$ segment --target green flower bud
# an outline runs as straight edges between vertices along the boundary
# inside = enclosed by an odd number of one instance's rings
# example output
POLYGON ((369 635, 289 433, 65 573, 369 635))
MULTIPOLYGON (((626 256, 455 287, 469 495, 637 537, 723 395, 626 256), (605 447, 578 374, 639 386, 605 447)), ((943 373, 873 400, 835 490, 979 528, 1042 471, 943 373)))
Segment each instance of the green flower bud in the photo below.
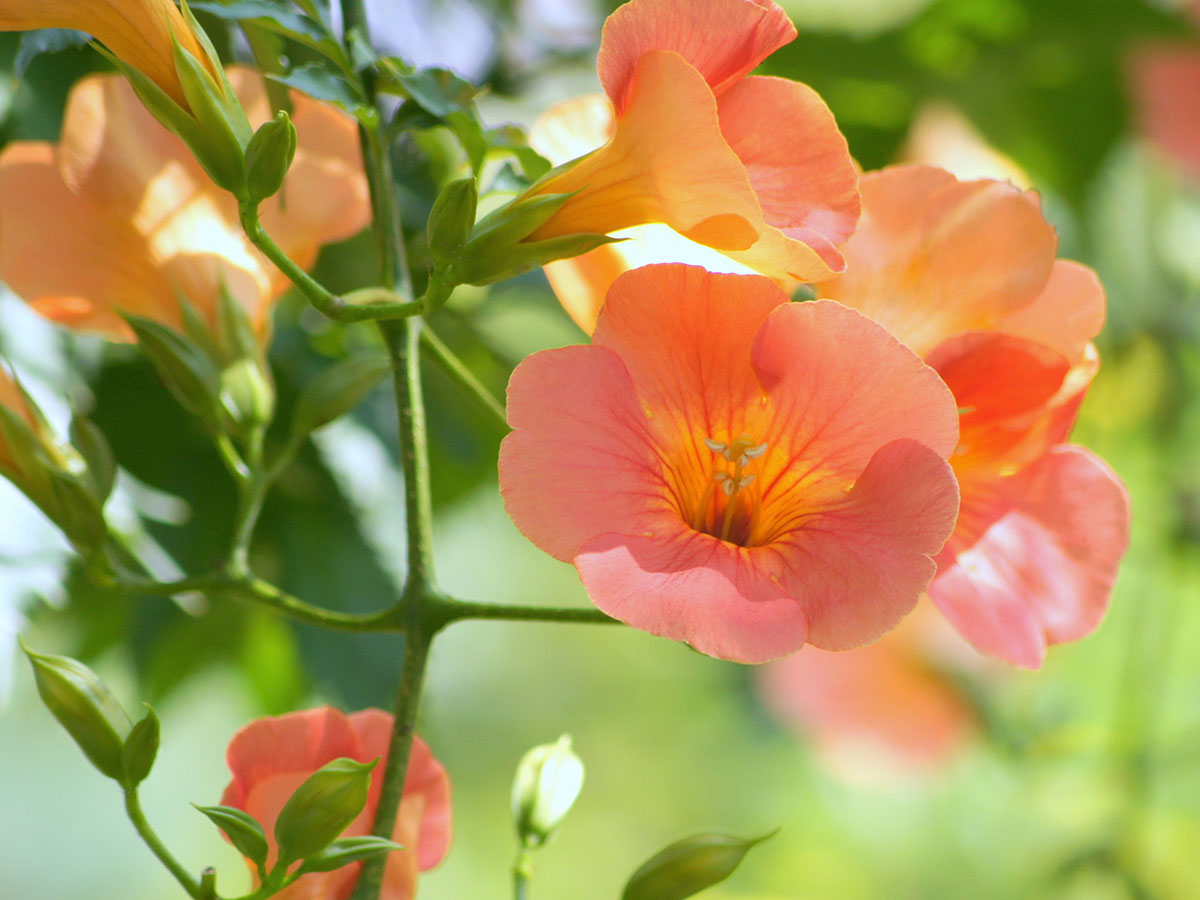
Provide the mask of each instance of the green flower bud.
POLYGON ((158 718, 153 709, 147 706, 147 712, 144 718, 134 725, 125 741, 122 754, 124 773, 123 783, 128 788, 136 787, 147 777, 151 770, 160 745, 160 726, 158 718))
POLYGON ((543 845, 563 820, 580 793, 584 778, 584 765, 572 749, 570 736, 563 735, 557 742, 538 746, 527 752, 519 763, 512 790, 512 811, 518 835, 523 846, 534 847, 543 845))
POLYGON ((223 410, 229 416, 234 431, 245 432, 266 426, 270 421, 274 412, 275 393, 271 378, 256 359, 242 359, 225 368, 220 374, 220 398, 223 410))
POLYGON ((126 320, 134 331, 140 347, 147 355, 168 388, 189 411, 214 428, 219 422, 220 376, 216 364, 194 341, 156 321, 127 314, 126 320))
POLYGON ((76 742, 96 768, 108 777, 121 781, 124 777, 123 744, 131 729, 130 720, 115 696, 92 670, 75 660, 67 657, 37 654, 22 645, 33 667, 37 689, 45 705, 76 742))
POLYGON ((275 831, 280 861, 289 862, 312 856, 326 849, 360 813, 367 800, 372 771, 378 762, 361 763, 345 757, 329 762, 299 786, 282 809, 276 823, 275 831))
POLYGON ((287 112, 281 109, 274 119, 262 125, 252 137, 246 150, 245 160, 246 172, 246 195, 252 203, 257 204, 278 192, 292 163, 297 148, 297 131, 287 112))
POLYGON ((622 900, 684 900, 727 878, 734 871, 751 848, 773 836, 775 832, 755 838, 741 839, 718 833, 706 833, 695 835, 673 843, 645 862, 631 877, 622 895, 622 900))
POLYGON ((473 176, 449 183, 442 189, 433 206, 428 221, 427 229, 430 253, 435 269, 444 271, 450 269, 458 262, 467 243, 474 225, 478 199, 477 185, 473 176))

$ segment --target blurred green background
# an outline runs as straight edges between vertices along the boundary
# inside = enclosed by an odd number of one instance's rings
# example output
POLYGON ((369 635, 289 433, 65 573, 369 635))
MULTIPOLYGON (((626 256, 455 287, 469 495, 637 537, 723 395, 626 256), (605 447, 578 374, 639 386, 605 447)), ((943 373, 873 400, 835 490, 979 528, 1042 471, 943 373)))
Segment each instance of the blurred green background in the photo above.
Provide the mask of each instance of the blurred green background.
MULTIPOLYGON (((456 839, 448 860, 421 880, 422 900, 506 898, 514 844, 507 813, 509 777, 523 750, 568 731, 589 769, 583 796, 559 836, 537 858, 534 898, 616 898, 629 872, 668 841, 709 827, 752 835, 783 826, 728 882, 705 895, 730 900, 946 898, 1194 898, 1200 895, 1200 262, 1200 188, 1138 134, 1127 60, 1138 48, 1164 40, 1200 45, 1179 8, 1137 0, 791 0, 800 38, 768 60, 763 70, 809 82, 829 101, 864 169, 888 164, 904 151, 912 125, 933 100, 957 110, 985 140, 1029 174, 1061 236, 1060 254, 1095 266, 1109 291, 1110 322, 1099 343, 1104 361, 1074 438, 1101 453, 1125 480, 1134 499, 1134 537, 1107 620, 1094 637, 1053 651, 1038 673, 954 664, 946 674, 973 712, 968 738, 934 766, 916 767, 851 760, 831 766, 802 730, 773 719, 759 697, 756 669, 721 663, 630 629, 484 623, 457 625, 436 643, 419 730, 452 774, 456 839)), ((164 719, 164 750, 145 790, 147 814, 191 868, 217 863, 224 895, 249 883, 239 858, 188 803, 215 803, 228 777, 222 755, 231 733, 255 716, 324 703, 389 708, 402 647, 398 639, 325 634, 243 606, 97 597, 72 578, 54 534, 11 488, 0 488, 0 896, 36 900, 161 900, 179 893, 124 821, 118 791, 95 772, 38 702, 26 664, 13 656, 18 629, 36 649, 73 654, 96 666, 132 708, 147 699, 164 719)), ((0 297, 0 346, 59 415, 64 395, 90 406, 126 473, 116 501, 123 523, 163 568, 201 569, 222 552, 234 493, 202 433, 170 400, 137 352, 55 332, 8 295, 0 297)), ((289 590, 335 609, 372 610, 387 604, 403 574, 403 513, 389 397, 381 392, 309 447, 270 500, 254 550, 257 568, 289 590)), ((528 123, 550 103, 596 87, 594 52, 605 7, 585 1, 395 0, 374 5, 378 42, 421 65, 446 65, 489 87, 479 105, 487 124, 528 123)), ((496 601, 586 605, 574 572, 524 541, 505 517, 494 478, 498 435, 474 419, 469 403, 434 371, 428 374, 440 579, 452 594, 496 601)), ((582 339, 536 273, 488 290, 463 289, 433 325, 497 393, 523 355, 582 339)), ((54 138, 69 84, 102 63, 86 48, 41 55, 17 78, 18 38, 2 35, 0 139, 54 138)), ((272 358, 285 407, 308 376, 373 339, 366 329, 334 330, 292 297, 280 307, 272 358)), ((443 132, 411 136, 396 153, 410 222, 423 222, 437 187, 459 164, 443 132)), ((333 288, 356 286, 371 249, 359 238, 325 252, 320 273, 333 288)))

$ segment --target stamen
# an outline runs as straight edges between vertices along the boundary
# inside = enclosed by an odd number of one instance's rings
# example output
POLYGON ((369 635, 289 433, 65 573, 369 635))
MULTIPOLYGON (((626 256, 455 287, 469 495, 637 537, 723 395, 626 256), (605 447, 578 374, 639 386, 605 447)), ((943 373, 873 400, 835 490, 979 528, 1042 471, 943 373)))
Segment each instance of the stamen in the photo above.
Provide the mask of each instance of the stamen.
MULTIPOLYGON (((744 434, 728 443, 711 438, 704 438, 705 446, 734 466, 732 472, 721 468, 714 472, 702 499, 700 519, 706 521, 715 486, 719 485, 727 499, 722 519, 720 539, 724 541, 730 540, 734 518, 734 513, 739 501, 739 492, 749 487, 756 480, 756 474, 745 472, 753 460, 763 456, 768 448, 767 442, 760 443, 752 435, 744 434)), ((742 518, 749 516, 751 520, 757 516, 758 497, 747 498, 742 518)))
POLYGON ((714 452, 720 453, 727 449, 728 444, 709 438, 705 438, 704 441, 707 447, 714 452))

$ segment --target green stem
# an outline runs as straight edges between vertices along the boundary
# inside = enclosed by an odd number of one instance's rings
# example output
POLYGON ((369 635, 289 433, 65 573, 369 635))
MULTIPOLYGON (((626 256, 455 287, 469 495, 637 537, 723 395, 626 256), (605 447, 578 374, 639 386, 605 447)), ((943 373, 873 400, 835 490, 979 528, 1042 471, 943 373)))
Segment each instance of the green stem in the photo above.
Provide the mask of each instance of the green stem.
MULTIPOLYGON (((366 304, 354 304, 328 290, 300 267, 266 234, 260 223, 257 210, 253 205, 243 204, 240 210, 241 224, 248 238, 265 256, 299 288, 316 308, 330 319, 342 323, 401 319, 419 314, 423 308, 421 303, 407 300, 385 301, 366 304)), ((393 292, 387 296, 397 296, 393 292)))
POLYGON ((511 430, 507 422, 505 408, 479 380, 429 327, 427 322, 421 330, 421 344, 428 358, 432 361, 474 401, 479 410, 489 418, 491 424, 504 433, 511 430))
POLYGON ((130 596, 172 596, 188 592, 196 592, 217 596, 223 595, 269 607, 293 619, 333 630, 357 632, 397 632, 403 630, 394 610, 362 615, 343 613, 312 605, 289 594, 267 582, 249 575, 219 571, 172 582, 161 582, 149 580, 126 580, 119 583, 116 589, 130 596))
POLYGON ((442 598, 443 606, 442 614, 447 622, 475 619, 586 624, 624 624, 595 608, 546 607, 527 605, 515 605, 475 602, 446 597, 442 598))
POLYGON ((202 886, 167 849, 150 826, 141 808, 136 786, 125 789, 125 805, 128 816, 141 838, 155 855, 171 873, 191 898, 203 899, 202 886))
POLYGON ((432 506, 429 479, 429 458, 426 420, 421 381, 419 343, 422 326, 419 320, 412 319, 397 323, 379 323, 392 363, 394 388, 397 402, 400 443, 400 460, 404 477, 406 509, 408 572, 406 594, 421 595, 433 584, 432 528, 432 506))
POLYGON ((519 849, 512 868, 513 882, 513 890, 514 900, 527 900, 528 894, 528 884, 533 875, 532 856, 528 848, 522 845, 519 849))
MULTIPOLYGON (((371 833, 381 837, 392 838, 403 794, 430 645, 436 631, 411 622, 412 627, 406 633, 405 656, 395 705, 393 729, 384 768, 381 790, 371 833)), ((376 857, 365 862, 350 900, 376 900, 380 896, 387 857, 376 857)))

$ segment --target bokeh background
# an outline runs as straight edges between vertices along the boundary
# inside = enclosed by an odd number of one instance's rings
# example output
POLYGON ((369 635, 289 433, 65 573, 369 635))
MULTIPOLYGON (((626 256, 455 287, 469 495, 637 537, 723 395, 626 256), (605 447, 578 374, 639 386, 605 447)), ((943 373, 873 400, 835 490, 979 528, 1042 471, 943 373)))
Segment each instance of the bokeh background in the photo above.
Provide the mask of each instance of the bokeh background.
MULTIPOLYGON (((828 100, 864 169, 919 157, 971 175, 999 174, 1038 188, 1065 255, 1096 267, 1109 291, 1109 323, 1099 342, 1104 364, 1082 412, 1074 439, 1100 452, 1126 481, 1133 498, 1134 536, 1106 622, 1092 638, 1052 650, 1041 672, 1011 671, 927 629, 862 665, 870 678, 841 677, 834 714, 798 700, 818 677, 808 670, 764 670, 722 663, 628 628, 459 624, 437 641, 419 728, 453 776, 456 841, 446 863, 420 881, 422 900, 504 899, 514 844, 507 808, 510 774, 524 749, 568 731, 589 769, 584 793, 561 833, 537 858, 535 898, 614 898, 636 865, 671 839, 709 828, 751 835, 783 827, 711 896, 713 900, 1011 898, 1194 898, 1200 895, 1200 256, 1200 176, 1149 138, 1132 76, 1135 60, 1165 44, 1200 47, 1186 8, 1161 0, 789 0, 801 37, 768 60, 764 71, 809 82, 828 100)), ((118 790, 94 771, 40 704, 14 638, 22 630, 33 647, 82 657, 109 679, 131 709, 149 700, 164 719, 164 747, 144 793, 150 819, 191 868, 217 863, 223 895, 249 884, 241 860, 187 803, 216 803, 227 778, 222 753, 231 734, 252 717, 328 702, 347 708, 389 706, 403 645, 395 638, 328 635, 231 602, 124 600, 89 593, 71 574, 61 542, 17 492, 0 483, 0 896, 36 900, 162 900, 179 892, 124 821, 118 790)), ((6 292, 0 299, 0 352, 15 362, 54 416, 63 417, 66 397, 92 410, 124 469, 114 505, 119 522, 163 575, 201 569, 222 552, 234 493, 201 431, 176 406, 135 351, 53 331, 6 292)), ((403 575, 403 513, 388 395, 379 393, 308 447, 270 500, 253 553, 258 567, 289 590, 333 608, 364 611, 387 605, 403 575)), ((606 5, 588 0, 379 0, 371 11, 378 44, 419 65, 442 65, 489 87, 479 104, 487 124, 527 124, 550 103, 597 87, 593 58, 606 5)), ((499 503, 494 466, 499 438, 437 372, 428 373, 440 577, 448 591, 480 600, 585 605, 574 571, 544 555, 517 535, 499 503)), ((512 367, 530 351, 583 341, 537 272, 491 289, 462 289, 433 324, 497 393, 512 367)), ((104 63, 86 47, 21 58, 16 35, 0 35, 0 141, 54 138, 68 86, 104 63)), ((272 358, 285 409, 298 386, 322 366, 371 342, 370 329, 334 330, 293 297, 280 307, 272 358)), ((409 136, 396 154, 409 223, 423 223, 436 188, 460 163, 450 136, 435 130, 409 136)), ((368 242, 359 238, 325 251, 320 275, 336 288, 357 286, 370 266, 368 242)), ((234 56, 241 46, 206 18, 234 56)))

